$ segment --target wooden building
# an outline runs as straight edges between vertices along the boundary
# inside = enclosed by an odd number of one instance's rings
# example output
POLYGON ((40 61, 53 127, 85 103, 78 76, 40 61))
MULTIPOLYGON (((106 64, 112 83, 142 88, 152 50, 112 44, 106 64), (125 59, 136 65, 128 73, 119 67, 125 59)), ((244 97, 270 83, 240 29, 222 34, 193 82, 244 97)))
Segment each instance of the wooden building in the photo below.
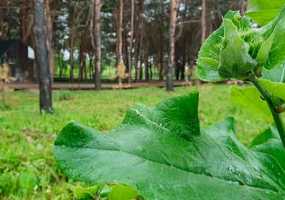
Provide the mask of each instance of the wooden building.
POLYGON ((10 74, 15 80, 19 82, 30 81, 34 81, 36 78, 36 69, 34 66, 34 60, 29 58, 28 52, 29 48, 30 47, 24 46, 20 40, 0 40, 0 64, 7 63, 9 66, 10 70, 10 74))

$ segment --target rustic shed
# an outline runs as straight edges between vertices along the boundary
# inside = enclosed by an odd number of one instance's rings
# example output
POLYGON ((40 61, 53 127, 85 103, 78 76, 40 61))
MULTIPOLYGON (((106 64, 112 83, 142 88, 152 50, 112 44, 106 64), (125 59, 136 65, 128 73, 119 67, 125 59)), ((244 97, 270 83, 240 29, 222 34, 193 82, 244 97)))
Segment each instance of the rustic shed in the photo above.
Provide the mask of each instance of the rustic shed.
POLYGON ((0 40, 0 64, 1 64, 5 63, 9 65, 10 69, 10 73, 15 79, 16 80, 21 82, 23 81, 34 80, 35 70, 33 63, 33 60, 29 59, 28 56, 28 47, 23 44, 20 40, 0 40))

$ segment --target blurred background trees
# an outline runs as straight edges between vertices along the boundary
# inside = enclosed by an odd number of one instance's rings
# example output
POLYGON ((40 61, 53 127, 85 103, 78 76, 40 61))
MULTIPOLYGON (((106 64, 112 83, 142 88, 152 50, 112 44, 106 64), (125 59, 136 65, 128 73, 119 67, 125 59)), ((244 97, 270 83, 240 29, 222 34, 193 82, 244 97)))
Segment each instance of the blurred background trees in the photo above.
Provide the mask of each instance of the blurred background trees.
MULTIPOLYGON (((242 0, 175 0, 176 5, 175 22, 175 33, 170 35, 171 22, 170 18, 173 11, 170 0, 110 0, 106 1, 90 0, 44 0, 45 18, 46 22, 45 29, 47 36, 47 46, 49 57, 49 67, 54 81, 79 82, 93 82, 100 89, 101 81, 115 81, 122 78, 117 74, 119 64, 123 65, 124 77, 126 82, 158 80, 166 80, 167 69, 172 70, 169 80, 185 80, 185 67, 195 68, 195 61, 199 47, 209 34, 220 25, 224 13, 229 9, 239 10, 243 13, 246 8, 246 1, 242 0), (171 35, 174 43, 171 49, 171 35), (168 61, 173 59, 173 64, 168 61)), ((33 60, 35 56, 35 35, 33 31, 35 21, 34 2, 27 0, 1 0, 0 5, 0 54, 2 62, 13 59, 12 74, 19 80, 38 81, 38 68, 33 60), (12 44, 5 47, 4 43, 9 40, 12 44), (8 50, 14 45, 14 51, 8 50)))

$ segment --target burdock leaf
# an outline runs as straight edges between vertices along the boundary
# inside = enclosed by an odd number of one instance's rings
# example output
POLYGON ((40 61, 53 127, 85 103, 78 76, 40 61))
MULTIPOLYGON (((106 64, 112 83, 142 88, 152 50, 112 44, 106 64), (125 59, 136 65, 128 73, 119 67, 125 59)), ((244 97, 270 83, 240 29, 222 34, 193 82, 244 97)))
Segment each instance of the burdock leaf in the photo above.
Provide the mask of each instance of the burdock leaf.
POLYGON ((128 113, 122 125, 108 134, 102 134, 97 131, 74 122, 67 125, 60 133, 55 143, 55 156, 59 166, 69 178, 93 184, 124 184, 136 188, 141 196, 148 200, 203 200, 207 199, 216 200, 268 200, 285 199, 285 175, 281 163, 275 158, 275 154, 265 154, 258 150, 249 149, 240 143, 235 135, 233 118, 206 129, 199 129, 197 102, 198 94, 194 93, 187 96, 173 98, 162 103, 153 109, 142 107, 133 108, 128 113))

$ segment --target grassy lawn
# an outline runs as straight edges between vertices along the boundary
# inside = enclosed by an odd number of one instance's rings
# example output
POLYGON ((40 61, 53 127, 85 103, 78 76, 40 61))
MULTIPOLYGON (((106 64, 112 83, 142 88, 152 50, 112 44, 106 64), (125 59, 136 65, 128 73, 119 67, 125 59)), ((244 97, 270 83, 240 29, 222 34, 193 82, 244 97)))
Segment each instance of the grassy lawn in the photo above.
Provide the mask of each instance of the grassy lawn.
MULTIPOLYGON (((57 133, 62 129, 67 122, 75 120, 105 132, 119 125, 127 109, 135 104, 140 103, 152 106, 162 100, 171 96, 182 95, 191 92, 192 88, 177 88, 176 93, 166 93, 163 89, 153 88, 130 90, 103 91, 99 92, 91 91, 56 91, 54 94, 54 101, 55 115, 41 115, 38 113, 37 92, 14 92, 8 93, 6 98, 10 108, 0 110, 0 199, 74 199, 75 190, 81 187, 76 184, 68 183, 62 175, 56 168, 52 153, 53 143, 57 133)), ((248 144, 253 137, 260 131, 268 125, 261 119, 251 119, 251 116, 247 113, 231 104, 229 86, 219 85, 209 85, 198 88, 201 94, 200 101, 200 117, 203 128, 230 116, 237 118, 237 129, 241 140, 244 144, 248 144)))

